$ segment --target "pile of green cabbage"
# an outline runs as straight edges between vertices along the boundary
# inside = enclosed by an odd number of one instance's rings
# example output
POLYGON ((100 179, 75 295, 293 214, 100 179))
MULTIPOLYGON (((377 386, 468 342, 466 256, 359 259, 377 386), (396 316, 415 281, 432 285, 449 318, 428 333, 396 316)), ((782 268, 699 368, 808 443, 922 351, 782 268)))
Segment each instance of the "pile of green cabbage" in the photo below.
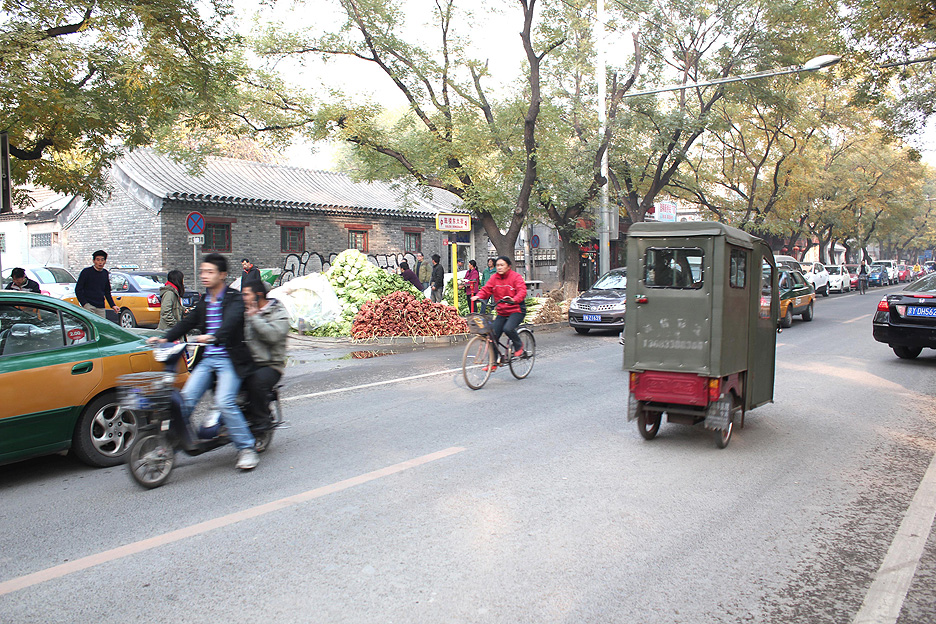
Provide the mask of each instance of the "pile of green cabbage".
POLYGON ((391 293, 401 291, 411 293, 418 298, 423 298, 422 293, 398 275, 380 268, 370 262, 364 254, 355 249, 348 249, 339 254, 325 275, 342 305, 342 313, 339 320, 319 327, 310 333, 315 336, 350 336, 352 323, 361 306, 366 302, 378 299, 391 293))

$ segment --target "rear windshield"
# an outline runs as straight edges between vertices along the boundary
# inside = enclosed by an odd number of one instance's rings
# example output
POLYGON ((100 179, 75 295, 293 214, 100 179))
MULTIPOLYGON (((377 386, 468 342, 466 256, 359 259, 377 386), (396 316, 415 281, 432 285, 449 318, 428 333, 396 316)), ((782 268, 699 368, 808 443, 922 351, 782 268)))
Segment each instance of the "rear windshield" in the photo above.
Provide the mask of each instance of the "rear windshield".
POLYGON ((936 272, 925 276, 909 285, 904 289, 905 291, 918 292, 936 291, 936 272))
POLYGON ((827 270, 830 275, 838 275, 842 272, 841 271, 840 267, 836 266, 829 266, 828 265, 827 270))
POLYGON ((62 268, 54 267, 43 267, 31 269, 39 282, 43 284, 54 283, 76 283, 76 278, 71 275, 68 271, 62 268))
POLYGON ((662 288, 691 289, 701 288, 703 284, 703 250, 699 248, 663 248, 653 247, 647 249, 645 255, 645 285, 649 287, 662 288))
POLYGON ((142 290, 159 290, 166 281, 166 279, 157 274, 153 274, 145 275, 138 274, 133 275, 138 287, 142 290))

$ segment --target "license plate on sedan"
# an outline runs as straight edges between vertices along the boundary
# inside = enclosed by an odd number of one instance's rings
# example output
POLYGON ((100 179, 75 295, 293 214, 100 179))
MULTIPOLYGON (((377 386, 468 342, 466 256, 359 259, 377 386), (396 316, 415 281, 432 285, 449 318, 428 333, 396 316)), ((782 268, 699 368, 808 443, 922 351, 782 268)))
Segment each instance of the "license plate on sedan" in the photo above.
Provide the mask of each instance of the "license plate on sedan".
POLYGON ((586 322, 601 322, 601 315, 589 314, 585 314, 583 317, 583 321, 586 322))
POLYGON ((925 317, 936 318, 936 307, 922 306, 907 306, 907 316, 925 317))

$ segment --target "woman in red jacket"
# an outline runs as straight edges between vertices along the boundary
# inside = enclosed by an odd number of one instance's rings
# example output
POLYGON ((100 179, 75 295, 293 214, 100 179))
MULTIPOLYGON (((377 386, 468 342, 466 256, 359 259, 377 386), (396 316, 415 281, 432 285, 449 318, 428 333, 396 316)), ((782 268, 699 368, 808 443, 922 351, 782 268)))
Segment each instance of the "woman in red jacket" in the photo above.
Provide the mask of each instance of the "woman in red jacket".
POLYGON ((496 259, 496 273, 492 275, 476 295, 472 297, 473 301, 484 300, 492 296, 495 301, 500 301, 496 307, 497 313, 493 322, 494 337, 497 341, 504 332, 510 339, 515 350, 514 357, 520 357, 524 355, 522 342, 516 329, 522 321, 525 315, 525 306, 521 306, 526 298, 526 288, 524 280, 519 274, 511 269, 512 262, 507 256, 501 256, 496 259))

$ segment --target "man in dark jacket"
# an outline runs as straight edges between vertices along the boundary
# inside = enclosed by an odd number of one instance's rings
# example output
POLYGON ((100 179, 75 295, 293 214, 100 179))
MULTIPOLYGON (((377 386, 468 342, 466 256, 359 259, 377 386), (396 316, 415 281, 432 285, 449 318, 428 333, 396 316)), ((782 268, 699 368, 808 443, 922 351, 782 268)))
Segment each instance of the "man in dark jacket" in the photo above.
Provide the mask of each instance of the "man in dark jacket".
POLYGON ((261 275, 258 269, 245 257, 242 262, 243 273, 241 277, 241 284, 251 281, 257 280, 258 281, 262 281, 261 275))
POLYGON ((431 290, 431 300, 434 302, 441 302, 443 299, 444 283, 444 269, 440 263, 441 259, 440 254, 432 254, 432 260, 433 266, 430 280, 431 290))
POLYGON ((11 281, 6 288, 10 290, 33 292, 38 294, 41 293, 41 288, 37 282, 28 278, 23 268, 17 267, 12 270, 11 275, 11 281))
POLYGON ((226 258, 214 253, 205 256, 200 266, 199 274, 202 285, 206 287, 206 294, 189 314, 185 315, 179 323, 167 331, 163 339, 149 339, 158 342, 174 341, 195 330, 201 332, 196 341, 206 345, 204 355, 190 375, 182 391, 183 416, 188 419, 200 399, 209 388, 216 376, 215 401, 232 442, 239 451, 236 468, 249 471, 260 461, 255 449, 256 442, 236 401, 243 379, 253 372, 254 364, 248 347, 244 341, 244 305, 239 292, 226 286, 228 266, 226 258))
POLYGON ((85 268, 80 273, 75 288, 75 295, 82 307, 91 312, 106 319, 105 304, 109 304, 119 317, 121 308, 115 304, 112 297, 108 271, 104 268, 107 258, 107 253, 101 249, 92 253, 93 265, 85 268))

